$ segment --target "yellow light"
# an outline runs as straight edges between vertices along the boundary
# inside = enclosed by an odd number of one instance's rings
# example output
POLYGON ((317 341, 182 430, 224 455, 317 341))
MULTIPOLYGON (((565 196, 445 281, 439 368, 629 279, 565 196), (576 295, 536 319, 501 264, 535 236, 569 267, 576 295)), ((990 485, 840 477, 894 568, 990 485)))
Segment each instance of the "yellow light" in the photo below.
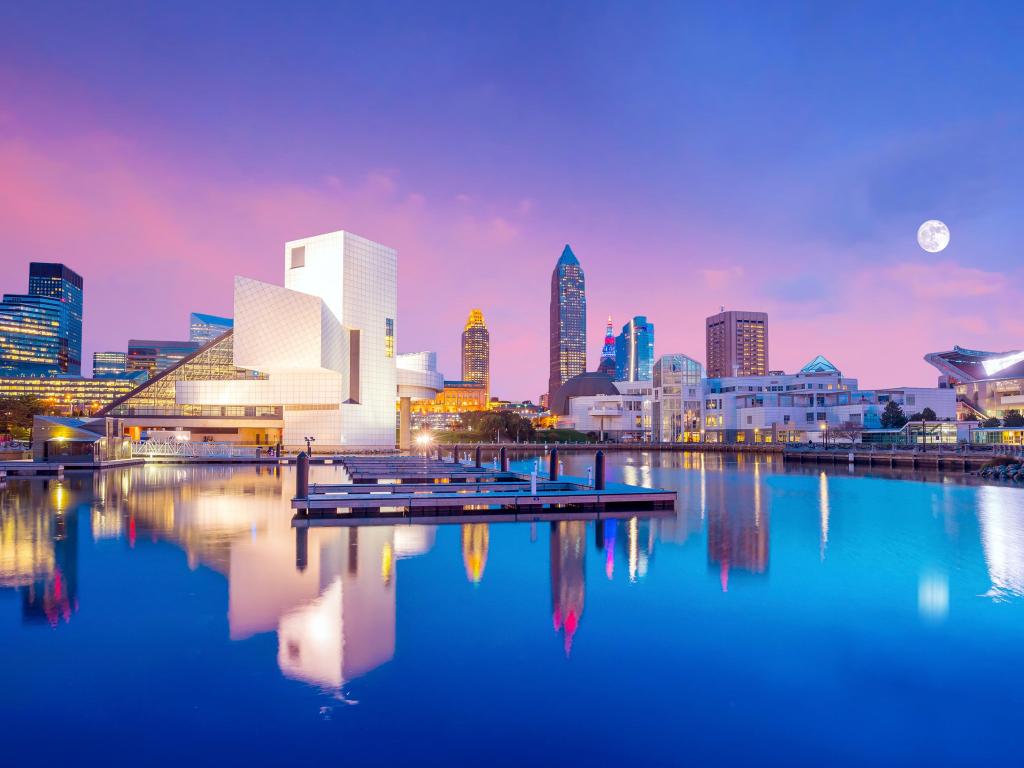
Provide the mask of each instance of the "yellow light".
POLYGON ((422 432, 416 436, 416 443, 421 446, 429 445, 432 441, 432 435, 427 432, 422 432))

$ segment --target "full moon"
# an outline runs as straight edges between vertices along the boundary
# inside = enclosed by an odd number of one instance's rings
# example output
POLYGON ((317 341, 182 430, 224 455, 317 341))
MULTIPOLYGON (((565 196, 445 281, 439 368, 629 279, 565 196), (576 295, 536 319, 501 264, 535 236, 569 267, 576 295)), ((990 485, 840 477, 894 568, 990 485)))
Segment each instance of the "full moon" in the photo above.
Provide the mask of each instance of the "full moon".
POLYGON ((928 220, 919 227, 917 234, 917 239, 919 244, 922 249, 930 253, 937 253, 946 248, 950 240, 950 233, 946 224, 939 220, 928 220))

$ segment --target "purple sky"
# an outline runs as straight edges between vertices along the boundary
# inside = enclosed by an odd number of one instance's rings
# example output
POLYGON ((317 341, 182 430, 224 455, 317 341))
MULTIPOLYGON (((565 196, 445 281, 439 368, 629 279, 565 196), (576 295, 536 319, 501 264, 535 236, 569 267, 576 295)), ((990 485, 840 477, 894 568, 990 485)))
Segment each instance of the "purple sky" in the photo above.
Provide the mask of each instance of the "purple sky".
POLYGON ((921 355, 954 345, 999 350, 1024 347, 1021 246, 1024 91, 1024 11, 1015 3, 743 4, 385 4, 169 4, 155 11, 140 4, 7 3, 0 12, 0 247, 3 292, 25 291, 29 260, 64 261, 86 278, 85 351, 125 348, 128 338, 185 338, 190 310, 229 314, 234 273, 280 283, 284 240, 344 228, 400 249, 399 350, 435 349, 448 378, 459 378, 458 340, 469 309, 480 306, 492 333, 492 390, 505 397, 534 399, 546 387, 549 272, 567 242, 587 272, 590 368, 597 364, 607 314, 620 326, 632 314, 645 314, 656 324, 656 355, 679 351, 704 360, 703 319, 721 306, 770 312, 771 367, 794 370, 820 352, 867 386, 929 385, 936 377, 921 355), (953 233, 949 249, 931 256, 915 245, 916 228, 927 218, 943 218, 953 233))

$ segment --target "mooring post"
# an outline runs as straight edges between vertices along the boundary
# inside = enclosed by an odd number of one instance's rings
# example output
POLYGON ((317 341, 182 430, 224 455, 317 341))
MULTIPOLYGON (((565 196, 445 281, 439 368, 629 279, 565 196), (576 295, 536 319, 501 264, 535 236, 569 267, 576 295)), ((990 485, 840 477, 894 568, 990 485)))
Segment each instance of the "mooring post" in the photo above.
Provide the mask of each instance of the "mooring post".
POLYGON ((595 455, 595 465, 594 486, 595 490, 605 490, 605 456, 603 451, 598 450, 595 455))
POLYGON ((453 454, 452 452, 453 459, 453 463, 458 464, 459 460, 459 445, 455 444, 453 447, 453 454))
POLYGON ((558 480, 559 475, 558 448, 552 448, 549 457, 549 478, 552 482, 558 480))
POLYGON ((500 463, 500 467, 502 472, 509 472, 509 458, 507 448, 503 446, 499 451, 500 463))
POLYGON ((475 451, 475 466, 478 470, 482 468, 482 448, 478 445, 475 451))
POLYGON ((309 456, 304 452, 300 452, 297 457, 296 470, 296 498, 303 499, 308 499, 309 481, 309 456))

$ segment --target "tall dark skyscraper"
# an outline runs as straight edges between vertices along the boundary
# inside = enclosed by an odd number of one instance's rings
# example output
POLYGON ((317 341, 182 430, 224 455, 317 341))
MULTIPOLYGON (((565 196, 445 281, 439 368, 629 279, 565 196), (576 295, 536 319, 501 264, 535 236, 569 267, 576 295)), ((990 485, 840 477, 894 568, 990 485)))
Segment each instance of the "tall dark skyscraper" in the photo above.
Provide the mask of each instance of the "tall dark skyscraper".
POLYGON ((552 273, 550 309, 550 370, 548 390, 549 398, 567 380, 586 371, 586 308, 584 272, 570 247, 566 245, 552 273))
POLYGON ((75 376, 81 376, 83 300, 83 281, 81 276, 61 263, 47 263, 31 262, 29 270, 29 295, 47 297, 61 301, 60 315, 57 332, 60 347, 58 357, 60 373, 75 376))

